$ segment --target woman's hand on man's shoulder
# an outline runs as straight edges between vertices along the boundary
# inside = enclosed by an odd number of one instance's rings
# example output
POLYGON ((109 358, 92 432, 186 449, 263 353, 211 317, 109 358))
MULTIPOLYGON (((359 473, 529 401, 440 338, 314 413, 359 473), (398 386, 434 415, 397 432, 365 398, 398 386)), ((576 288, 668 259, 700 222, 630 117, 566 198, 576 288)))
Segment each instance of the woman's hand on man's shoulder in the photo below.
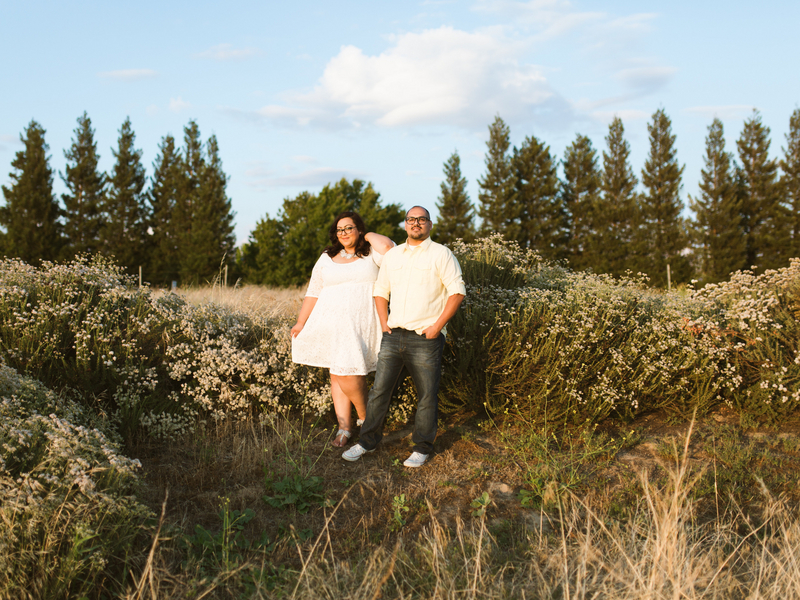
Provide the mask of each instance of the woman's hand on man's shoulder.
POLYGON ((386 236, 373 232, 367 232, 365 236, 366 241, 370 243, 371 247, 375 249, 375 251, 382 255, 384 254, 395 245, 393 241, 386 236))

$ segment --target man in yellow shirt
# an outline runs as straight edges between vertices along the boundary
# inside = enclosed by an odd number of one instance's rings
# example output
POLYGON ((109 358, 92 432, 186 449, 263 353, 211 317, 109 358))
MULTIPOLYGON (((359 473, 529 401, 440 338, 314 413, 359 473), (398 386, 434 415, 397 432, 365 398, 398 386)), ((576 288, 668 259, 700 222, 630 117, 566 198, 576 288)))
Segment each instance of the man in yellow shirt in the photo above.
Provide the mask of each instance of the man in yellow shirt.
POLYGON ((407 242, 389 250, 384 256, 373 294, 383 333, 374 383, 369 395, 366 418, 361 430, 359 442, 341 455, 347 461, 357 461, 364 453, 372 452, 381 440, 383 427, 393 391, 404 367, 408 369, 417 390, 418 402, 412 439, 414 446, 412 454, 403 464, 408 467, 421 467, 431 454, 437 431, 438 395, 445 327, 464 299, 466 291, 458 261, 448 248, 431 240, 429 236, 432 226, 429 213, 424 207, 414 206, 406 213, 405 226, 408 236, 407 242))

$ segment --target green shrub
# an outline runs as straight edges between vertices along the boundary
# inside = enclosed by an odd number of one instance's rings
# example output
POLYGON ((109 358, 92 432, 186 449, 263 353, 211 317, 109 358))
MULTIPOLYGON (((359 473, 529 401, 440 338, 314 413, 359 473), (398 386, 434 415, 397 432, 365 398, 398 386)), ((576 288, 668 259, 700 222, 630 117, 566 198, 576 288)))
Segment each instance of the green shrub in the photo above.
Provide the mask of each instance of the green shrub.
POLYGON ((246 416, 265 408, 276 412, 297 406, 314 412, 329 409, 329 390, 321 371, 292 363, 288 322, 281 319, 262 318, 211 304, 194 307, 173 293, 156 297, 146 288, 140 289, 119 268, 101 258, 91 261, 83 259, 65 265, 45 263, 39 270, 14 259, 0 262, 0 352, 3 359, 10 365, 56 389, 67 390, 95 413, 106 416, 128 440, 140 431, 167 438, 182 435, 204 419, 216 420, 246 416))
MULTIPOLYGON (((664 294, 647 288, 643 279, 572 272, 563 265, 544 261, 534 252, 495 236, 469 244, 457 243, 453 249, 462 263, 468 294, 461 308, 449 325, 440 398, 442 409, 518 413, 526 422, 593 423, 613 415, 626 419, 660 408, 677 417, 705 413, 723 401, 759 422, 789 416, 800 404, 800 326, 800 263, 758 276, 748 272, 734 274, 729 282, 694 290, 664 294)), ((216 304, 191 305, 172 293, 156 297, 146 288, 140 289, 113 264, 100 259, 34 268, 13 260, 0 261, 0 354, 8 364, 81 401, 92 413, 108 420, 129 440, 138 432, 165 437, 180 436, 203 422, 299 409, 320 414, 330 409, 330 391, 325 371, 292 363, 288 320, 232 310, 216 304)), ((395 419, 408 418, 416 404, 413 384, 406 380, 391 411, 395 419)))
POLYGON ((760 399, 752 386, 771 392, 793 386, 780 400, 789 409, 798 392, 794 361, 797 321, 789 306, 797 294, 784 293, 784 304, 761 299, 759 316, 747 321, 759 331, 748 330, 738 323, 753 305, 752 296, 772 298, 779 283, 800 282, 796 273, 787 272, 760 280, 740 274, 734 287, 696 292, 666 294, 648 289, 642 280, 572 272, 560 265, 542 261, 538 256, 496 237, 458 245, 454 249, 463 266, 468 296, 449 326, 440 404, 447 410, 487 410, 493 413, 516 412, 528 422, 593 423, 612 415, 626 419, 660 408, 677 417, 705 413, 723 401, 762 417, 769 416, 764 407, 777 404, 760 399), (756 382, 742 394, 739 387, 748 377, 756 382), (741 344, 736 338, 743 335, 759 343, 741 344), (748 408, 743 400, 751 396, 755 407, 748 408), (736 294, 747 296, 748 302, 737 302, 736 294))
POLYGON ((91 421, 82 407, 47 390, 44 386, 4 365, 0 365, 0 529, 0 597, 79 597, 91 593, 94 598, 104 590, 118 585, 135 540, 146 520, 152 517, 150 511, 131 496, 136 487, 139 462, 123 456, 116 441, 101 430, 86 425, 91 421))
POLYGON ((774 422, 795 413, 800 403, 800 259, 791 259, 789 267, 776 270, 769 270, 758 276, 748 270, 734 273, 729 281, 707 286, 695 294, 697 301, 722 308, 722 317, 715 334, 720 340, 720 345, 726 345, 731 349, 732 361, 736 366, 734 393, 727 398, 728 403, 755 421, 774 422))

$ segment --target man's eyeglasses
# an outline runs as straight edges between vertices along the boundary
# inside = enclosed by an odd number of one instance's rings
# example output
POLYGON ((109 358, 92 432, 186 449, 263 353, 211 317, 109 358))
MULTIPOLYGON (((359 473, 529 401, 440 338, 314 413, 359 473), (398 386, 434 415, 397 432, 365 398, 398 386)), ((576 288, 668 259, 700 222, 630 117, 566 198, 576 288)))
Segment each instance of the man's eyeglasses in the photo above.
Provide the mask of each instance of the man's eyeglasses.
POLYGON ((416 223, 420 225, 425 225, 431 220, 427 217, 423 216, 415 217, 408 216, 405 218, 405 222, 410 225, 416 223))
POLYGON ((348 235, 352 234, 357 228, 353 225, 349 225, 342 228, 337 228, 336 231, 337 236, 348 235))

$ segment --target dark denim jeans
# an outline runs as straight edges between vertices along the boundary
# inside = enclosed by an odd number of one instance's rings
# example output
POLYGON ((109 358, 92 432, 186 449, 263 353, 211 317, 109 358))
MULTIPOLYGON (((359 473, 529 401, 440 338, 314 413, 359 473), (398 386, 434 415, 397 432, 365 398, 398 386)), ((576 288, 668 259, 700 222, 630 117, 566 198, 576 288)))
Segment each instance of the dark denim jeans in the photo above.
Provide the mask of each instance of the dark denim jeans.
POLYGON ((413 331, 394 328, 391 334, 383 333, 374 383, 368 398, 366 418, 360 432, 359 443, 368 450, 374 449, 382 438, 384 423, 394 389, 398 384, 404 365, 414 381, 418 397, 418 401, 412 438, 415 451, 425 454, 431 454, 437 431, 438 407, 438 392, 441 374, 441 363, 445 337, 441 334, 435 339, 429 340, 413 331))

